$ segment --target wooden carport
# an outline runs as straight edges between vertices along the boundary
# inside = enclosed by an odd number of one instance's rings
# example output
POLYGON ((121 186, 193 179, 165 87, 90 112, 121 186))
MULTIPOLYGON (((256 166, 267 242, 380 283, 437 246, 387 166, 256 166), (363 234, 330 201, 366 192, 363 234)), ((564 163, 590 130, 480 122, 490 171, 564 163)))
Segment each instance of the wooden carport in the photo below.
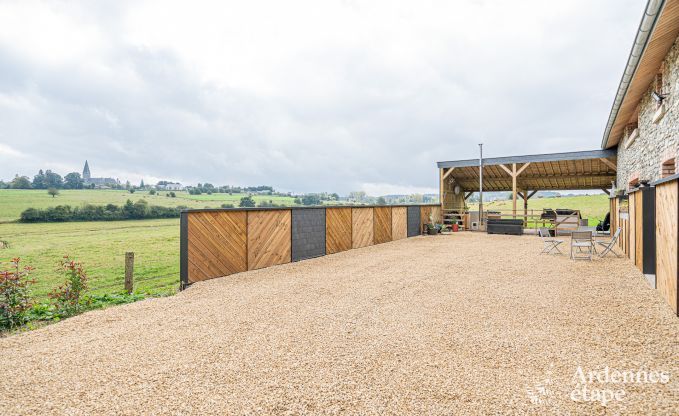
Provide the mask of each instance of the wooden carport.
MULTIPOLYGON (((512 191, 513 212, 516 216, 518 196, 524 200, 524 216, 527 209, 528 199, 538 191, 549 190, 602 190, 607 193, 616 177, 616 165, 617 159, 615 150, 595 150, 587 151, 488 158, 483 159, 483 191, 493 192, 498 191, 512 191)), ((480 163, 479 159, 437 162, 440 181, 440 198, 442 209, 462 209, 464 202, 473 192, 478 192, 480 187, 479 179, 480 163)))

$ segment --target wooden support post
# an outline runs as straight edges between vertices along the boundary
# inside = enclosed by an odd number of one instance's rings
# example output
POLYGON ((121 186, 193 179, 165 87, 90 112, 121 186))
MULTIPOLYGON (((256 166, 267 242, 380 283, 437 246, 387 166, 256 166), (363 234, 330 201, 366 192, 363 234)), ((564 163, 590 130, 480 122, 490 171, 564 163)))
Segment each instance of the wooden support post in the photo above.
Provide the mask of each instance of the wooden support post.
POLYGON ((133 279, 134 257, 134 252, 125 252, 125 280, 124 284, 125 290, 128 294, 132 294, 133 290, 133 279))
POLYGON ((439 177, 440 181, 440 201, 441 211, 443 215, 444 203, 444 181, 445 177, 444 172, 444 168, 441 168, 439 173, 440 173, 439 177))
POLYGON ((513 218, 516 219, 517 203, 517 176, 516 163, 512 163, 512 198, 513 214, 513 218))

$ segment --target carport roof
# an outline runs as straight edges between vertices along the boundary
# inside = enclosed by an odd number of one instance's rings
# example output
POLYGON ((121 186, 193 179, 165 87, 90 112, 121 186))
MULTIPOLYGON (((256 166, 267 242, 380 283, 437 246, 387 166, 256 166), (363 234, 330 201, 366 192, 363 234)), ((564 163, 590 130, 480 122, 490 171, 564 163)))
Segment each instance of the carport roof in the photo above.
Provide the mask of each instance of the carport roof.
MULTIPOLYGON (((488 191, 512 191, 512 174, 516 172, 517 190, 567 190, 590 189, 606 189, 610 187, 616 176, 616 164, 617 158, 615 150, 594 150, 588 151, 527 155, 491 158, 484 158, 484 181, 483 190, 488 191)), ((464 191, 479 191, 479 159, 462 160, 437 162, 438 168, 443 170, 442 174, 445 180, 455 181, 464 191)))

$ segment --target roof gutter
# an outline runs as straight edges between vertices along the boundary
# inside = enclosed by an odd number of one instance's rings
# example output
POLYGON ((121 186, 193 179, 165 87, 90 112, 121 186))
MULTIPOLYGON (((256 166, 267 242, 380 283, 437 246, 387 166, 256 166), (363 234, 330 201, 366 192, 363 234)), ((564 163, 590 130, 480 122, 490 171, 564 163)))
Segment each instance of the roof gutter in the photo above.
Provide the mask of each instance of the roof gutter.
POLYGON ((629 87, 635 74, 657 21, 665 4, 665 0, 648 0, 644 14, 640 23, 633 47, 630 52, 626 66, 615 97, 601 145, 603 149, 607 148, 609 136, 629 87))

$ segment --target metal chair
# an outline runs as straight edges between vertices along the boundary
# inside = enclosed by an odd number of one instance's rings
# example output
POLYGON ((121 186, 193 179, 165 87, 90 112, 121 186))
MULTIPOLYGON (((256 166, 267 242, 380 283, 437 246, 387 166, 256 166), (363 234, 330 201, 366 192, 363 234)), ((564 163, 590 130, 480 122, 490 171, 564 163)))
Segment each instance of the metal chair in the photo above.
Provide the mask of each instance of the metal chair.
POLYGON ((614 248, 621 232, 621 227, 618 227, 615 232, 612 238, 608 241, 596 241, 596 244, 604 247, 604 251, 598 256, 603 257, 609 253, 613 253, 617 258, 622 257, 618 253, 614 251, 614 248))
POLYGON ((594 244, 592 231, 573 231, 571 234, 571 244, 570 259, 587 259, 591 261, 594 251, 594 244))
POLYGON ((541 238, 543 242, 543 248, 540 254, 548 254, 554 251, 558 252, 560 254, 564 254, 560 250, 558 246, 564 242, 564 240, 560 240, 552 237, 550 233, 548 228, 543 227, 538 229, 538 234, 541 238))

